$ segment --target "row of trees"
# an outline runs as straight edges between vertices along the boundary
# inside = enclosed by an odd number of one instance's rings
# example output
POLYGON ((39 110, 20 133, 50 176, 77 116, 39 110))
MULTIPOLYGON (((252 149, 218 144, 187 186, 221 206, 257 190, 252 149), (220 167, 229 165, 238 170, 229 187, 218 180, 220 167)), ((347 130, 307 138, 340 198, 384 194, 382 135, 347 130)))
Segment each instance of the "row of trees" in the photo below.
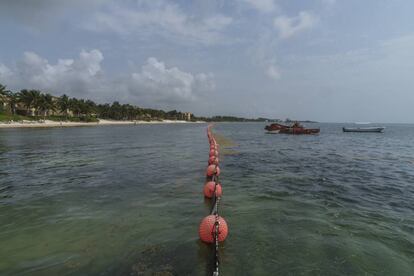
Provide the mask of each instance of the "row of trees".
POLYGON ((54 103, 52 95, 48 94, 43 94, 39 91, 35 90, 22 90, 18 93, 14 93, 6 89, 5 85, 0 85, 0 102, 3 106, 6 105, 10 111, 12 115, 16 114, 19 104, 29 110, 33 109, 35 113, 30 115, 35 115, 39 116, 41 115, 45 116, 52 111, 56 111, 58 106, 54 103))
POLYGON ((24 106, 26 114, 19 115, 41 116, 45 117, 51 115, 64 117, 67 119, 72 116, 80 118, 94 118, 98 117, 103 119, 126 120, 173 119, 184 119, 184 114, 175 110, 167 112, 160 110, 142 108, 128 104, 121 104, 115 101, 111 104, 98 104, 90 100, 71 98, 66 95, 55 97, 50 94, 42 92, 38 90, 28 90, 24 89, 18 92, 14 93, 5 86, 0 84, 0 107, 5 106, 7 111, 14 115, 22 111, 19 108, 24 106))
MULTIPOLYGON (((50 94, 41 92, 37 90, 28 90, 24 89, 19 92, 14 93, 6 88, 6 86, 0 84, 0 109, 4 102, 8 111, 13 115, 19 112, 18 106, 26 108, 25 113, 20 115, 42 116, 45 117, 51 115, 63 117, 67 120, 70 117, 80 118, 81 120, 99 117, 103 119, 124 120, 156 120, 169 119, 173 120, 180 119, 184 119, 184 114, 175 110, 167 112, 161 110, 142 108, 128 104, 121 104, 116 101, 111 104, 97 104, 90 100, 71 98, 66 95, 55 97, 50 94), (27 111, 34 112, 31 114, 27 114, 27 111)), ((191 120, 196 120, 222 122, 252 122, 271 121, 272 119, 263 118, 249 119, 231 116, 197 117, 193 116, 191 120)))
POLYGON ((239 117, 231 116, 214 116, 212 117, 197 117, 197 121, 198 120, 209 122, 260 122, 271 121, 275 121, 275 119, 261 118, 252 119, 239 117))

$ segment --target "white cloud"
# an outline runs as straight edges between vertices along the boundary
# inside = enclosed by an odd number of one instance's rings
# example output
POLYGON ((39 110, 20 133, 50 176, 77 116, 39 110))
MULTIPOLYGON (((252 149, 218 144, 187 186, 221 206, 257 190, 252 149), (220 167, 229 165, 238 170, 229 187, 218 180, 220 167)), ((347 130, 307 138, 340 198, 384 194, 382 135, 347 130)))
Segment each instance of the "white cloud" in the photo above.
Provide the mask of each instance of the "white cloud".
POLYGON ((168 67, 162 62, 153 57, 147 59, 146 64, 142 66, 140 72, 126 73, 115 76, 111 76, 103 72, 101 65, 104 58, 100 50, 95 49, 90 51, 81 51, 77 59, 60 59, 54 64, 32 52, 25 52, 21 61, 10 67, 0 63, 0 83, 4 84, 13 89, 18 90, 25 88, 32 89, 37 89, 57 95, 65 94, 82 98, 97 99, 101 101, 111 101, 115 100, 133 103, 143 106, 162 108, 180 108, 199 99, 205 94, 215 89, 214 75, 210 73, 203 73, 195 74, 184 71, 176 67, 168 67))
POLYGON ((272 65, 270 65, 267 70, 266 72, 269 77, 275 80, 281 79, 280 78, 281 76, 279 70, 276 66, 272 65))
POLYGON ((12 74, 11 70, 5 65, 0 63, 0 83, 4 82, 5 83, 11 78, 12 74))
POLYGON ((169 2, 161 1, 148 2, 139 0, 134 8, 114 5, 104 11, 97 12, 84 23, 83 27, 91 31, 102 32, 114 32, 121 35, 138 35, 142 40, 151 36, 158 35, 173 39, 178 42, 183 42, 187 43, 194 42, 205 44, 225 43, 227 40, 222 34, 223 30, 232 23, 232 18, 224 15, 218 14, 207 17, 203 17, 199 18, 186 13, 177 5, 169 2))
POLYGON ((274 19, 274 25, 279 33, 279 38, 286 39, 311 28, 317 23, 318 19, 316 16, 309 12, 305 11, 301 11, 298 15, 294 17, 280 16, 274 19))
POLYGON ((272 12, 277 9, 277 5, 276 5, 274 0, 242 0, 248 3, 256 9, 261 12, 272 12))
POLYGON ((270 31, 262 33, 258 39, 253 43, 248 51, 248 55, 252 58, 252 62, 259 67, 262 72, 270 78, 274 80, 278 80, 282 77, 280 71, 280 61, 277 54, 279 45, 278 44, 279 41, 274 37, 274 32, 270 31))
POLYGON ((75 95, 84 95, 98 88, 97 86, 101 83, 101 63, 103 59, 103 55, 98 49, 88 51, 81 51, 77 59, 59 59, 56 64, 50 64, 49 61, 32 52, 25 52, 22 60, 17 63, 14 67, 10 69, 4 66, 0 66, 0 80, 14 87, 25 88, 34 88, 43 90, 49 92, 61 94, 65 93, 75 95))
POLYGON ((213 90, 215 86, 214 82, 214 78, 212 74, 194 74, 180 70, 176 67, 172 67, 168 68, 163 62, 159 61, 156 58, 152 57, 148 59, 146 64, 141 67, 141 72, 132 74, 129 90, 132 95, 138 98, 140 102, 149 105, 161 105, 170 103, 187 102, 195 100, 201 93, 213 90))

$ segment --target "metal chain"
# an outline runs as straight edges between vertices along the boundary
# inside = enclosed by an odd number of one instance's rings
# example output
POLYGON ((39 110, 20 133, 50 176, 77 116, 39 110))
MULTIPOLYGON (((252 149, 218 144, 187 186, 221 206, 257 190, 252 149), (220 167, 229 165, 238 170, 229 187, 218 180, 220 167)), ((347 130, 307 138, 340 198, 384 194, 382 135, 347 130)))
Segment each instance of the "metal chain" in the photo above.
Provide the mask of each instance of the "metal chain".
POLYGON ((215 235, 215 271, 213 272, 213 276, 218 276, 219 274, 219 238, 218 240, 219 234, 219 226, 218 213, 216 213, 215 230, 214 237, 215 235))
POLYGON ((211 214, 216 216, 215 217, 215 222, 214 227, 215 225, 214 234, 215 248, 214 261, 215 269, 213 273, 213 276, 218 276, 219 274, 219 224, 220 226, 219 217, 219 209, 218 211, 219 203, 221 198, 217 196, 216 192, 218 183, 219 183, 217 175, 214 175, 212 180, 215 182, 214 193, 214 201, 212 210, 211 214))

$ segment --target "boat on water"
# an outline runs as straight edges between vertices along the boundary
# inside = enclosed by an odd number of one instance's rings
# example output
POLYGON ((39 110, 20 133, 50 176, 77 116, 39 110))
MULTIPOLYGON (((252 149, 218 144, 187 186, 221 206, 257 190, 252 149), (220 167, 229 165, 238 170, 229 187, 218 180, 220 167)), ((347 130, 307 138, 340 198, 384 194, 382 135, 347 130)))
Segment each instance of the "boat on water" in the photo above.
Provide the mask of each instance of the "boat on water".
POLYGON ((266 125, 265 127, 265 131, 266 129, 268 133, 279 133, 281 129, 286 129, 290 127, 290 126, 285 125, 276 123, 272 123, 274 124, 266 125))
POLYGON ((343 127, 343 132, 351 132, 368 133, 380 133, 384 131, 385 127, 365 127, 349 128, 343 127))
POLYGON ((320 129, 305 128, 297 122, 290 126, 277 123, 274 123, 265 127, 265 130, 267 130, 267 133, 278 134, 292 134, 296 135, 307 134, 316 134, 320 132, 320 129))

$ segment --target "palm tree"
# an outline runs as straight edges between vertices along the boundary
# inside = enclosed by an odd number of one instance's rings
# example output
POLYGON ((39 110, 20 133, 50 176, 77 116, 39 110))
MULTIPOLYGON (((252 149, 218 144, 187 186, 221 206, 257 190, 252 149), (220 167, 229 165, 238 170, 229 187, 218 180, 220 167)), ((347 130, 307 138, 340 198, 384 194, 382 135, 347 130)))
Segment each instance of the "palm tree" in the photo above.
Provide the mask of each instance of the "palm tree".
POLYGON ((7 90, 7 87, 1 84, 0 85, 0 108, 2 108, 5 104, 10 96, 11 91, 7 90))
POLYGON ((9 91, 6 86, 0 83, 0 95, 6 95, 9 91))
POLYGON ((38 103, 41 97, 41 95, 40 91, 36 90, 28 90, 24 89, 20 91, 19 96, 20 101, 27 109, 34 109, 34 113, 33 110, 31 111, 31 115, 33 115, 37 113, 38 103))
POLYGON ((97 107, 97 114, 99 118, 101 118, 108 119, 110 115, 110 110, 111 108, 109 104, 108 103, 106 104, 99 104, 97 107))
POLYGON ((126 106, 125 109, 126 113, 125 115, 126 119, 131 120, 132 120, 136 119, 137 113, 137 111, 135 107, 131 105, 127 104, 124 106, 126 106))
POLYGON ((81 105, 79 100, 75 98, 71 98, 69 101, 69 107, 74 113, 78 117, 79 117, 81 112, 81 108, 80 105, 81 105))
POLYGON ((85 115, 89 112, 88 107, 86 104, 84 99, 79 99, 78 102, 78 106, 79 112, 78 116, 85 115))
POLYGON ((16 113, 16 109, 17 105, 19 102, 19 98, 18 94, 12 93, 10 93, 9 96, 8 105, 10 109, 12 115, 15 115, 16 113))
POLYGON ((97 106, 96 103, 91 100, 86 100, 85 105, 85 113, 87 116, 91 116, 92 114, 96 114, 97 110, 97 106))
POLYGON ((65 116, 66 121, 68 116, 68 111, 70 107, 70 100, 67 95, 64 94, 58 99, 57 104, 60 112, 64 114, 65 116))
POLYGON ((122 107, 118 101, 114 101, 110 108, 109 118, 116 120, 120 120, 122 117, 122 107))
POLYGON ((43 117, 45 118, 49 113, 51 111, 57 110, 56 109, 55 104, 54 104, 52 95, 48 94, 40 94, 40 96, 36 103, 36 108, 38 111, 43 113, 43 117))

